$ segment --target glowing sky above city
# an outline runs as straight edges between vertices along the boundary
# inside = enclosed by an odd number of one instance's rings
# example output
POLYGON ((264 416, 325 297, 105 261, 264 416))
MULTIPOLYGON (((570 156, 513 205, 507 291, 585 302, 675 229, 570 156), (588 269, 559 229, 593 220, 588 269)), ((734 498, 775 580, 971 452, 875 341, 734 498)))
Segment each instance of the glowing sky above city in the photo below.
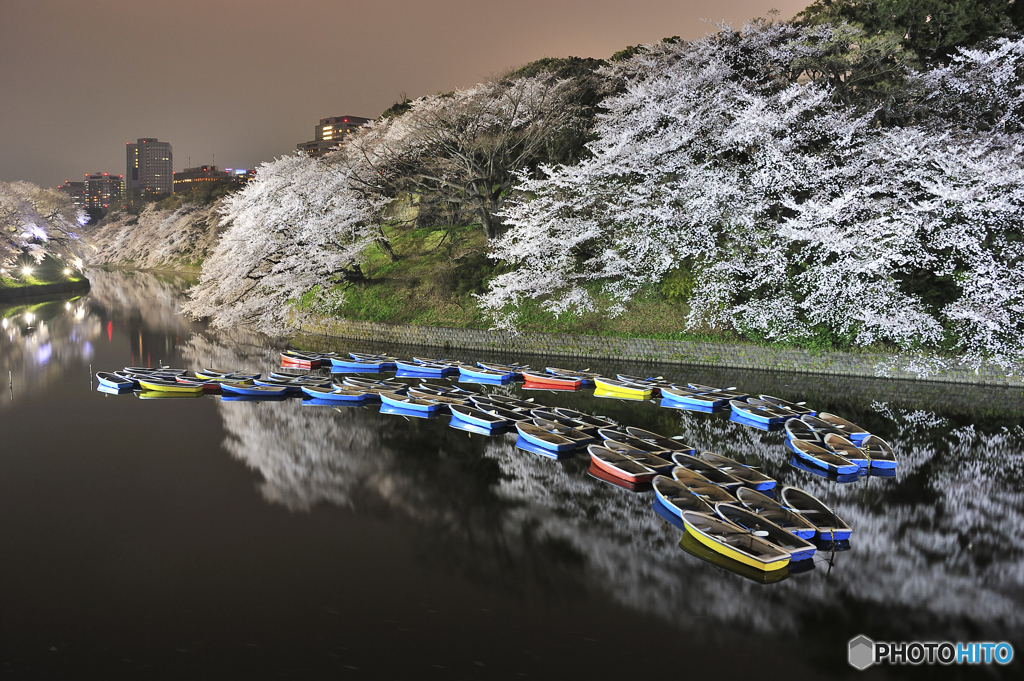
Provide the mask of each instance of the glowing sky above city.
POLYGON ((790 18, 811 0, 519 0, 500 2, 489 0, 379 0, 370 3, 345 0, 178 0, 174 3, 116 0, 4 0, 0 12, 0 181, 27 180, 48 187, 95 172, 124 173, 125 143, 146 136, 172 143, 175 169, 214 162, 221 167, 249 167, 293 151, 298 142, 310 140, 319 117, 349 114, 374 118, 404 93, 412 97, 469 86, 505 69, 545 56, 606 57, 628 45, 655 41, 674 34, 691 40, 715 29, 701 19, 739 23, 777 8, 781 18, 790 18))

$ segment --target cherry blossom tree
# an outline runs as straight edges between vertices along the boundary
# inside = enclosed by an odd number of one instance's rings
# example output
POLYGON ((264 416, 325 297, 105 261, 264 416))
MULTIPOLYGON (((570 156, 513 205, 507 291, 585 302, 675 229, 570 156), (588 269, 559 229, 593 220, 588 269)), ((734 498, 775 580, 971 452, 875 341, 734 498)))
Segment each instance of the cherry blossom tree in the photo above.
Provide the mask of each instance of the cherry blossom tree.
MULTIPOLYGON (((611 302, 607 312, 617 315, 639 290, 657 284, 675 269, 686 268, 697 282, 689 303, 690 328, 732 330, 751 337, 791 343, 826 337, 857 345, 892 344, 907 351, 942 350, 974 364, 989 358, 1008 368, 1024 358, 1024 264, 1019 225, 1024 214, 1024 166, 1020 139, 998 130, 957 129, 935 116, 901 128, 880 128, 832 96, 830 84, 792 79, 794 63, 806 58, 810 44, 797 26, 757 22, 693 42, 652 45, 606 72, 625 81, 624 93, 606 99, 590 147, 593 157, 573 166, 544 166, 542 178, 525 178, 502 218, 511 229, 493 245, 493 254, 512 270, 495 278, 481 302, 501 326, 515 326, 518 301, 532 296, 556 313, 593 309, 595 287, 611 302)), ((946 73, 924 83, 942 83, 944 98, 959 92, 969 110, 973 90, 961 84, 991 61, 988 54, 968 53, 946 73)), ((1020 73, 1019 52, 1005 41, 998 46, 1001 73, 1020 73)), ((1017 92, 1002 95, 1010 112, 1017 92)))
POLYGON ((227 228, 204 268, 200 283, 190 293, 192 299, 183 310, 196 317, 211 317, 214 327, 249 325, 274 336, 293 328, 299 313, 294 303, 302 299, 312 307, 330 308, 340 302, 338 283, 360 276, 359 262, 365 248, 378 237, 379 212, 385 202, 354 189, 350 170, 343 164, 297 154, 264 164, 245 188, 224 200, 223 219, 227 228))
POLYGON ((10 267, 20 256, 27 255, 39 263, 48 255, 63 257, 77 256, 79 243, 78 229, 87 219, 84 212, 75 206, 69 197, 56 190, 42 188, 27 182, 0 182, 0 266, 10 267))

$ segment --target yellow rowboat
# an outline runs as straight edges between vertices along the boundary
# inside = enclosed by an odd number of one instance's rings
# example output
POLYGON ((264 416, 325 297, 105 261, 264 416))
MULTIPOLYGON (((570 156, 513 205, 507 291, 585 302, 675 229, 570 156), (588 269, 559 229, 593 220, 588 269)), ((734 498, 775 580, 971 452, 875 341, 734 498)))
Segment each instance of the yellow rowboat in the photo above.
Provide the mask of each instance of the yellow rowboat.
POLYGON ((678 546, 687 553, 707 563, 726 570, 757 583, 767 584, 781 581, 789 577, 789 571, 788 566, 781 569, 767 572, 752 568, 744 564, 726 557, 708 548, 687 532, 683 532, 678 546))
POLYGON ((704 513, 686 511, 681 515, 687 531, 704 546, 726 557, 765 573, 784 568, 789 564, 791 557, 790 553, 768 542, 746 529, 704 513))
POLYGON ((598 377, 594 378, 596 392, 602 392, 606 396, 610 396, 644 400, 650 399, 653 393, 653 387, 640 386, 617 380, 598 377))
POLYGON ((142 389, 157 392, 188 394, 202 394, 204 389, 202 385, 192 385, 180 383, 173 381, 152 380, 141 378, 138 379, 139 384, 142 389))

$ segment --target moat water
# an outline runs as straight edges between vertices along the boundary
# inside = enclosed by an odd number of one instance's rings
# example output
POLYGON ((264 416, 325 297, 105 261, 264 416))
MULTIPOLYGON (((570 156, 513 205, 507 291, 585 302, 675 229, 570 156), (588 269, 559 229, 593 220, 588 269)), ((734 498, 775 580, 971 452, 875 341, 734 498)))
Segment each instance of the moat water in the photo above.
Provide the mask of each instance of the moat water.
MULTIPOLYGON (((415 420, 362 408, 315 407, 295 398, 277 402, 230 402, 211 395, 193 399, 151 399, 97 392, 92 373, 135 365, 236 368, 266 373, 279 364, 280 344, 244 331, 214 332, 177 314, 189 280, 152 274, 93 271, 93 290, 84 297, 0 309, 0 388, 0 670, 17 677, 83 678, 86 674, 146 678, 212 678, 243 673, 264 676, 464 679, 682 677, 788 679, 860 677, 847 663, 847 642, 861 633, 876 641, 1007 641, 1024 655, 1024 412, 1021 389, 835 378, 605 362, 590 369, 659 375, 802 400, 850 419, 892 443, 900 460, 895 478, 865 476, 844 484, 792 466, 781 433, 746 428, 722 414, 691 413, 577 393, 530 392, 538 403, 602 414, 759 465, 782 484, 796 484, 832 504, 855 530, 848 549, 818 552, 813 566, 766 585, 706 561, 680 547, 681 531, 652 510, 653 492, 632 492, 592 476, 584 455, 558 462, 516 449, 514 435, 484 436, 450 428, 447 416, 415 420)), ((865 678, 945 677, 1022 678, 1018 660, 1007 666, 874 666, 865 678)), ((320 341, 324 348, 355 351, 371 345, 320 341)), ((576 364, 563 358, 529 358, 533 366, 576 364)), ((459 360, 483 359, 479 353, 448 353, 459 360)), ((522 387, 478 388, 520 395, 522 387)), ((412 348, 371 348, 408 356, 412 348)))

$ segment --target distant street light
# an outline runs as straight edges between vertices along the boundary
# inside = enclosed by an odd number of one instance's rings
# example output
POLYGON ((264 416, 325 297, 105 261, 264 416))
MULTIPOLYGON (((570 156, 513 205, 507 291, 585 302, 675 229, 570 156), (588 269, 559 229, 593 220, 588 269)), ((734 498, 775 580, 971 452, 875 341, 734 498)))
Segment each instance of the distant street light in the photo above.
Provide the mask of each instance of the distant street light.
POLYGON ((32 272, 32 268, 30 267, 23 267, 22 270, 22 274, 25 276, 30 276, 32 272))

